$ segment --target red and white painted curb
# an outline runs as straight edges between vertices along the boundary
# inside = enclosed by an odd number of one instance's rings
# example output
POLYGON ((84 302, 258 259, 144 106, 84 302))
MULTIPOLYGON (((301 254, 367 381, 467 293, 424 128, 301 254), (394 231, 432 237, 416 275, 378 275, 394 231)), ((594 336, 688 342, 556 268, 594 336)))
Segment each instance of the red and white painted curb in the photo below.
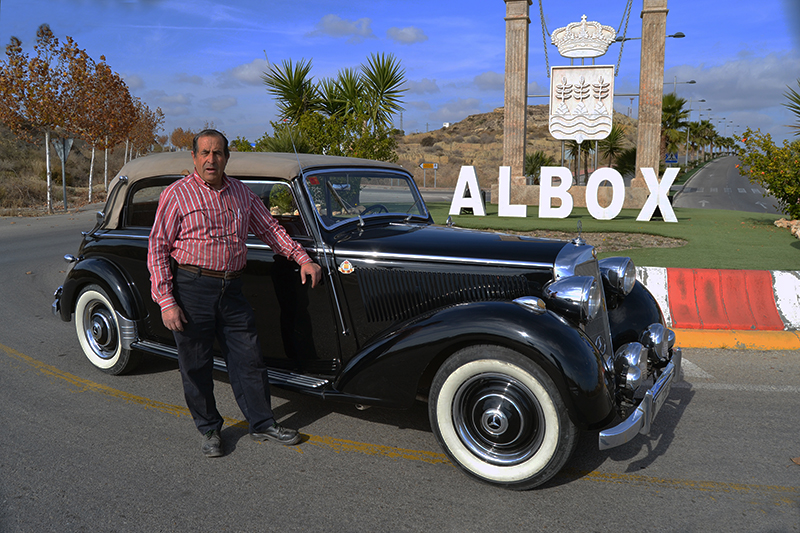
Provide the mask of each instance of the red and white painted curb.
POLYGON ((700 332, 728 332, 727 340, 713 341, 713 346, 749 347, 750 341, 742 340, 761 333, 760 339, 772 339, 763 345, 763 349, 794 349, 800 336, 800 271, 771 271, 696 269, 651 267, 637 267, 637 277, 656 298, 664 313, 667 324, 672 328, 684 333, 683 338, 695 339, 700 332), (739 336, 731 341, 730 332, 736 332, 739 336), (791 333, 788 337, 778 332, 791 333))

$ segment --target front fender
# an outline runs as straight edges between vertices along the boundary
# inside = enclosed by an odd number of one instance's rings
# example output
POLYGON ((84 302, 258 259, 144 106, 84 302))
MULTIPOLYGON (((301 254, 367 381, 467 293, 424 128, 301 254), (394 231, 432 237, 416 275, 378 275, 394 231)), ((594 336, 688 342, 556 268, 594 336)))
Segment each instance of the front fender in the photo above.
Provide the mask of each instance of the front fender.
POLYGON ((580 331, 569 326, 553 313, 537 314, 510 301, 493 301, 463 304, 439 310, 396 329, 360 353, 349 362, 334 385, 336 389, 348 395, 374 399, 376 403, 401 407, 409 407, 415 398, 422 374, 434 372, 449 355, 468 345, 491 344, 509 347, 529 357, 550 375, 558 387, 575 422, 585 427, 591 427, 605 422, 614 412, 613 398, 607 385, 601 356, 589 340, 580 331))
POLYGON ((89 258, 78 261, 70 271, 64 284, 61 296, 60 311, 62 320, 70 321, 80 291, 87 285, 96 284, 102 287, 106 291, 116 310, 125 318, 135 320, 143 318, 142 313, 143 305, 137 291, 132 286, 130 282, 118 268, 110 261, 100 258, 89 258))
POLYGON ((615 350, 627 343, 639 341, 642 333, 652 324, 656 323, 665 325, 663 314, 657 301, 644 285, 637 281, 632 291, 626 296, 610 296, 607 301, 609 321, 613 345, 615 350))

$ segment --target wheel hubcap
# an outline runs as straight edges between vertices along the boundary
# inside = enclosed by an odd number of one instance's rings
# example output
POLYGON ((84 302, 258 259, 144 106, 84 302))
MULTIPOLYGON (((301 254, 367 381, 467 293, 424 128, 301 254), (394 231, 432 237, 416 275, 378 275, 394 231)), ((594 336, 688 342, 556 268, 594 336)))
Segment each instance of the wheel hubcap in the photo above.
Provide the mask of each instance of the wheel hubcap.
POLYGON ((482 374, 473 377, 461 385, 454 398, 453 407, 453 419, 456 430, 463 444, 474 454, 490 464, 509 466, 523 462, 532 456, 540 447, 544 431, 542 410, 535 396, 525 385, 506 375, 498 374, 482 374))
POLYGON ((89 319, 87 322, 86 337, 94 352, 100 357, 106 359, 113 357, 116 351, 117 345, 116 325, 110 310, 104 307, 98 306, 89 311, 89 319))

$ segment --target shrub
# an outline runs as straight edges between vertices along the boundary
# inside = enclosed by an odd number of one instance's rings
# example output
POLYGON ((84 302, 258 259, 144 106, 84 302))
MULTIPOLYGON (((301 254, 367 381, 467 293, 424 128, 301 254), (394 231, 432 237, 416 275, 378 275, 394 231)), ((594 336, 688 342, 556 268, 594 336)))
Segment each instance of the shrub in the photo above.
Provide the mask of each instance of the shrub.
POLYGON ((420 140, 420 145, 423 147, 433 147, 436 141, 434 137, 429 135, 420 140))
POLYGON ((776 147, 769 134, 762 134, 759 129, 754 132, 748 128, 743 135, 744 147, 739 150, 739 157, 742 163, 739 169, 741 175, 748 177, 751 182, 761 184, 773 196, 778 200, 780 210, 792 219, 800 219, 800 141, 795 141, 791 143, 784 141, 782 147, 776 147))

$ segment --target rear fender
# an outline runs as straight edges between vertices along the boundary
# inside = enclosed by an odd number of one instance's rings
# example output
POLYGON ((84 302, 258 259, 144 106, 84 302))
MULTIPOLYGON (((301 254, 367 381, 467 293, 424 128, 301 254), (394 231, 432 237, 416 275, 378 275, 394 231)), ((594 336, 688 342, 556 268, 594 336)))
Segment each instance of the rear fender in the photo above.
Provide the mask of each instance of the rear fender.
POLYGON ((102 287, 107 293, 117 312, 125 318, 132 320, 137 320, 142 318, 144 306, 138 293, 122 273, 112 262, 99 258, 89 258, 77 262, 70 271, 63 287, 60 309, 61 316, 64 321, 70 321, 80 291, 87 285, 96 284, 102 287))
POLYGON ((500 345, 513 349, 530 358, 552 377, 570 410, 573 420, 584 428, 604 423, 614 412, 613 398, 607 386, 601 357, 588 338, 552 313, 537 314, 510 301, 493 301, 463 304, 440 310, 396 329, 351 359, 334 385, 337 390, 347 395, 375 399, 374 403, 406 408, 413 403, 420 385, 421 375, 434 373, 448 356, 466 346, 484 344, 500 345))

